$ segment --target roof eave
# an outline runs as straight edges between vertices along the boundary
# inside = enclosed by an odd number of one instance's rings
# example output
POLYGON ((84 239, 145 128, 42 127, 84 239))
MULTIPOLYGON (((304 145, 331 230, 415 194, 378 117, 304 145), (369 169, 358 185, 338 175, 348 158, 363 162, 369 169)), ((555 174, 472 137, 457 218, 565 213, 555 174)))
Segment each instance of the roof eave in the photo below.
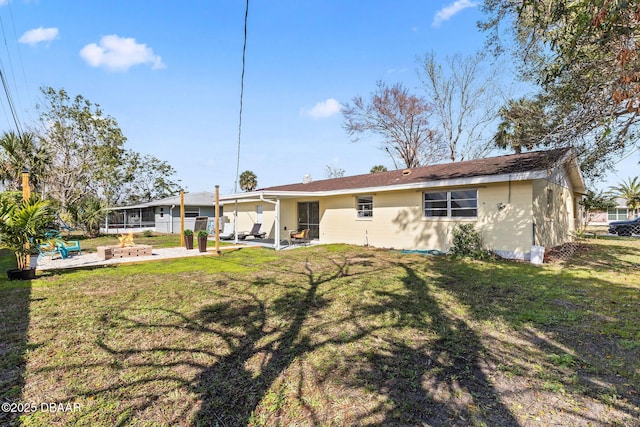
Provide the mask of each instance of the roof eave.
POLYGON ((492 183, 514 181, 523 181, 543 178, 547 177, 547 171, 532 171, 530 172, 481 176, 462 178, 447 179, 392 185, 369 187, 350 188, 337 190, 319 191, 276 191, 264 190, 247 193, 241 193, 228 195, 220 197, 220 202, 253 202, 260 201, 264 198, 291 198, 314 197, 321 197, 369 193, 375 193, 392 191, 413 190, 433 188, 465 186, 477 186, 492 183))

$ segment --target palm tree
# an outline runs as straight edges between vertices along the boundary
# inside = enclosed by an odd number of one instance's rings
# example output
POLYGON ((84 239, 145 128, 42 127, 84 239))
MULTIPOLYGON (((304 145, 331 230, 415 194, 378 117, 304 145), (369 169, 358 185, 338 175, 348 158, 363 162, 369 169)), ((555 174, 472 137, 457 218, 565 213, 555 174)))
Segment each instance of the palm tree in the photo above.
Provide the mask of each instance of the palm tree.
POLYGON ((240 188, 244 191, 249 192, 254 190, 257 186, 257 177, 255 173, 249 170, 243 172, 240 176, 240 188))
POLYGON ((42 147, 38 146, 35 135, 28 132, 19 135, 12 131, 8 132, 4 132, 0 138, 0 180, 5 186, 6 190, 18 190, 22 171, 26 168, 30 171, 30 181, 37 192, 51 164, 51 158, 47 151, 42 147))
POLYGON ((618 186, 613 186, 609 187, 610 193, 617 197, 620 197, 626 199, 626 205, 634 216, 640 208, 640 177, 636 176, 636 177, 627 179, 627 182, 623 181, 618 184, 618 186))

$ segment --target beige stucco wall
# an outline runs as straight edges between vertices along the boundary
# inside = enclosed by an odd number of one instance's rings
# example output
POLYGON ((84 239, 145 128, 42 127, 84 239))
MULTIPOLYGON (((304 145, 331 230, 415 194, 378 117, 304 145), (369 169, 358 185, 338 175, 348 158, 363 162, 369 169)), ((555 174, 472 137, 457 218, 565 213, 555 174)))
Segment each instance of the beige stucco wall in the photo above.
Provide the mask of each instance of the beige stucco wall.
POLYGON ((559 171, 545 180, 534 180, 533 185, 533 200, 534 220, 536 224, 536 245, 548 247, 553 247, 572 240, 575 236, 577 217, 577 201, 569 183, 562 171, 559 171))
POLYGON ((531 207, 532 193, 530 181, 523 183, 511 183, 511 190, 508 183, 498 184, 491 184, 478 188, 478 217, 467 219, 437 218, 424 218, 422 204, 423 192, 414 190, 398 192, 381 192, 373 195, 373 218, 359 219, 356 214, 356 195, 343 196, 327 198, 320 201, 321 218, 320 231, 320 241, 324 243, 347 243, 360 245, 367 244, 378 247, 405 249, 436 249, 444 251, 449 249, 451 231, 455 224, 469 222, 473 223, 482 234, 485 243, 489 248, 502 252, 517 252, 521 257, 531 250, 532 214, 531 207), (499 202, 505 205, 504 209, 498 209, 499 202))
POLYGON ((532 194, 531 181, 489 184, 479 189, 479 214, 476 228, 481 232, 486 247, 504 256, 519 258, 523 258, 531 251, 532 237, 532 210, 531 206, 532 194), (497 206, 501 204, 501 209, 497 206))
MULTIPOLYGON (((472 222, 481 234, 486 247, 504 256, 524 258, 530 253, 533 242, 533 222, 537 227, 537 245, 554 246, 570 239, 575 231, 575 202, 570 187, 562 174, 551 179, 486 184, 474 187, 440 188, 436 191, 477 188, 478 194, 478 218, 461 219, 445 218, 425 218, 423 212, 423 191, 415 190, 369 193, 298 199, 282 199, 280 206, 280 231, 282 239, 286 239, 292 229, 297 229, 297 202, 319 201, 320 210, 320 243, 342 243, 401 249, 436 249, 445 251, 449 249, 451 231, 455 224, 472 222), (356 199, 358 195, 373 196, 373 218, 357 218, 356 199), (553 196, 552 209, 548 212, 547 195, 553 196)), ((238 204, 238 231, 249 231, 258 220, 257 206, 262 205, 262 231, 267 232, 267 237, 275 238, 275 205, 267 202, 243 202, 238 204)), ((233 204, 226 204, 225 215, 233 222, 233 204)))

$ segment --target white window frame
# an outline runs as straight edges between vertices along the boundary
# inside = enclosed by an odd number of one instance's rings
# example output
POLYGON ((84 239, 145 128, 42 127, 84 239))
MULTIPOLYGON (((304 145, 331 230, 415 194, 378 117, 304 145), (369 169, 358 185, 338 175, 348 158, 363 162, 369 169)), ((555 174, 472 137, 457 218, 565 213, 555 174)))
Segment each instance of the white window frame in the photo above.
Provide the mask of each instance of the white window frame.
POLYGON ((184 213, 184 217, 187 218, 195 218, 201 216, 200 213, 200 208, 193 208, 185 207, 184 213))
POLYGON ((426 191, 422 193, 423 207, 423 218, 428 219, 437 219, 441 218, 456 219, 473 219, 477 218, 478 210, 478 189, 463 189, 436 191, 426 191), (461 197, 452 197, 452 194, 466 192, 475 191, 475 197, 459 198, 461 197), (462 202, 475 201, 475 206, 454 206, 458 201, 462 202), (455 212, 475 210, 475 215, 454 215, 455 212), (439 194, 440 198, 427 200, 427 194, 434 195, 439 194), (440 215, 433 215, 434 211, 442 214, 440 215), (430 207, 426 207, 429 202, 433 205, 430 207), (433 214, 427 215, 428 211, 433 214))
POLYGON ((356 197, 356 213, 357 219, 373 219, 373 195, 360 195, 356 197), (364 199, 368 199, 368 201, 364 201, 364 199))

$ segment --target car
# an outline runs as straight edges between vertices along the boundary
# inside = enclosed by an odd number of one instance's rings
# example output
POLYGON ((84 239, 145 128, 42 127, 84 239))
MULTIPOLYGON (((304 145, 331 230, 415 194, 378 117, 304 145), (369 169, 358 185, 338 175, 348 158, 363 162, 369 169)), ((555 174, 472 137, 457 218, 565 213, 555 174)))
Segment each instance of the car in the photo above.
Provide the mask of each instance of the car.
POLYGON ((634 219, 620 221, 616 221, 609 223, 609 234, 617 234, 620 236, 630 236, 633 234, 640 234, 640 216, 634 219))

